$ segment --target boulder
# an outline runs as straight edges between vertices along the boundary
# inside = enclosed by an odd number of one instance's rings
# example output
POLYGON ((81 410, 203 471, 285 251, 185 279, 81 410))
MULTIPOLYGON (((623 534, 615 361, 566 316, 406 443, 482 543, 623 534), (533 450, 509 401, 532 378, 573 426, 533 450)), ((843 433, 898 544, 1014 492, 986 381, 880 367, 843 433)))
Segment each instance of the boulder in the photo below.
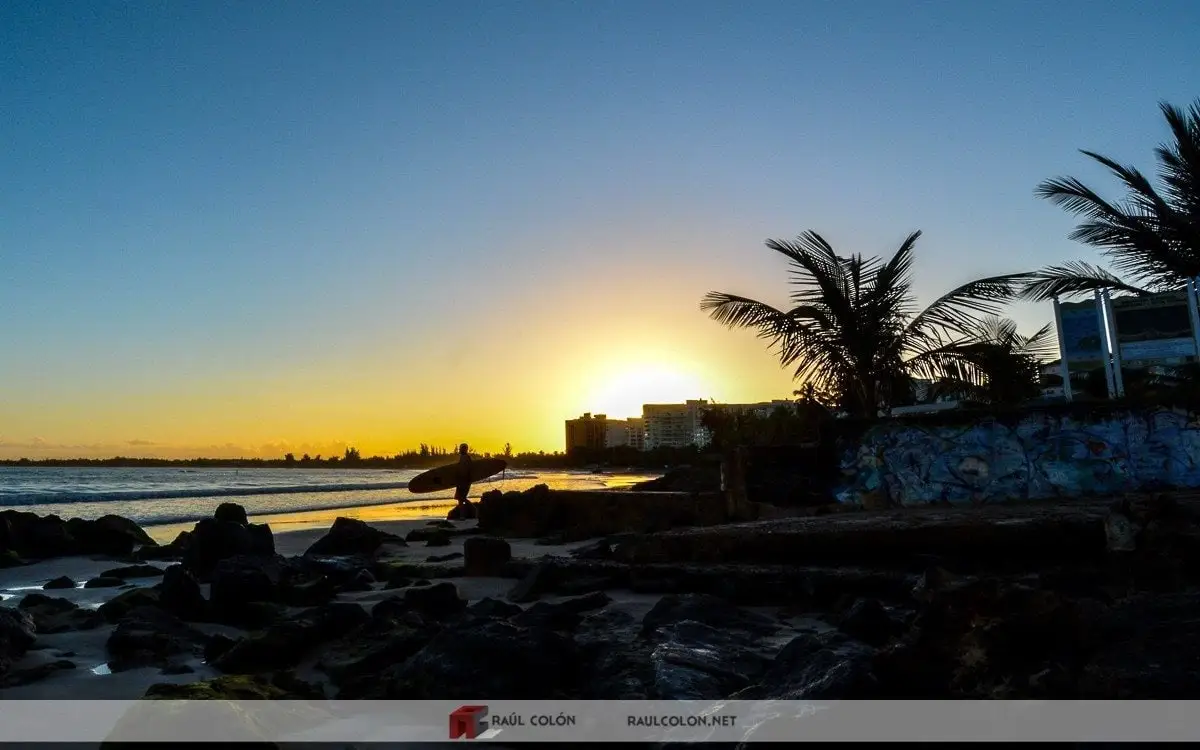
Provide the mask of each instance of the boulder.
POLYGON ((904 625, 892 617, 877 599, 861 598, 856 600, 839 623, 839 629, 851 637, 871 646, 879 647, 901 634, 904 630, 904 625))
POLYGON ((21 557, 28 559, 44 559, 81 554, 82 550, 79 544, 69 531, 67 523, 55 514, 42 517, 30 512, 11 510, 0 511, 0 540, 5 548, 11 550, 21 557))
POLYGON ((838 631, 815 634, 801 634, 787 644, 756 683, 732 695, 734 700, 849 700, 880 698, 880 684, 873 671, 874 649, 854 640, 838 631))
POLYGON ((773 635, 780 629, 779 624, 770 618, 735 606, 726 600, 704 594, 664 595, 643 618, 642 635, 651 635, 660 627, 684 620, 692 620, 718 629, 742 631, 759 637, 773 635))
POLYGON ((269 524, 247 524, 246 527, 249 537, 250 545, 250 554, 263 556, 273 556, 276 552, 275 544, 272 531, 269 524))
POLYGON ((369 691, 370 685, 383 671, 410 658, 426 645, 437 631, 437 627, 429 624, 418 618, 405 618, 399 621, 384 617, 373 618, 369 624, 322 648, 315 667, 328 675, 333 683, 343 689, 339 697, 351 698, 369 691))
POLYGON ((377 530, 360 520, 342 517, 338 517, 326 535, 312 544, 304 554, 308 556, 318 555, 327 556, 360 555, 372 558, 383 544, 405 546, 404 540, 393 534, 377 530))
POLYGON ((110 636, 106 644, 111 668, 115 671, 121 671, 142 666, 154 666, 163 667, 176 658, 197 657, 202 655, 207 636, 185 624, 180 620, 156 607, 137 607, 127 613, 110 636))
POLYGON ((611 600, 609 596, 603 592, 596 592, 582 596, 564 599, 553 603, 542 601, 536 602, 526 609, 511 618, 513 623, 522 626, 536 626, 563 631, 572 631, 582 620, 585 612, 605 607, 611 600))
POLYGON ((13 664, 23 656, 35 643, 37 638, 35 622, 29 613, 19 610, 4 607, 0 607, 0 675, 7 673, 13 664))
POLYGON ((648 700, 652 698, 651 685, 656 681, 651 657, 653 646, 651 642, 640 637, 640 624, 629 614, 617 609, 606 608, 587 614, 576 629, 575 641, 581 651, 582 673, 581 681, 582 689, 581 698, 589 700, 648 700))
POLYGON ((247 618, 251 616, 247 606, 253 603, 273 603, 279 600, 284 572, 282 559, 241 555, 221 560, 212 573, 210 591, 210 605, 212 614, 218 621, 234 625, 248 624, 247 618))
POLYGON ((426 536, 426 547, 439 547, 450 546, 451 542, 450 535, 440 531, 434 531, 426 536))
POLYGON ((445 628, 415 655, 385 672, 361 697, 372 698, 438 700, 462 700, 481 695, 503 695, 514 700, 556 699, 570 696, 578 676, 578 652, 573 642, 561 634, 542 628, 523 628, 495 619, 467 620, 445 628))
POLYGON ((770 660, 747 644, 755 642, 738 636, 737 631, 729 632, 689 619, 660 627, 656 633, 658 641, 651 654, 654 676, 654 693, 661 700, 717 700, 747 686, 765 672, 770 660))
POLYGON ((467 613, 473 617, 488 617, 502 619, 507 619, 524 611, 520 606, 488 597, 481 600, 467 607, 467 613))
POLYGON ((76 664, 68 660, 62 659, 44 661, 25 668, 11 670, 0 679, 0 688, 7 688, 30 684, 45 679, 58 671, 76 669, 76 664))
POLYGON ((45 590, 70 589, 74 589, 77 585, 75 581, 66 576, 60 576, 44 584, 42 588, 45 590))
POLYGON ((67 599, 50 597, 42 594, 33 593, 25 596, 18 605, 19 609, 29 614, 34 621, 37 634, 51 634, 77 630, 88 630, 96 628, 104 624, 104 618, 95 610, 81 608, 67 599))
POLYGON ((465 600, 460 597, 457 587, 451 582, 441 582, 429 586, 408 588, 404 594, 404 602, 413 609, 435 620, 447 618, 460 613, 466 609, 467 604, 465 600))
POLYGON ((101 573, 101 577, 106 577, 124 580, 140 578, 158 577, 164 575, 164 569, 155 566, 147 565, 134 565, 111 569, 101 573))
POLYGON ((108 623, 117 623, 133 610, 142 607, 156 607, 160 604, 161 592, 156 588, 135 588, 119 593, 108 601, 100 605, 97 611, 108 623))
POLYGON ((244 526, 249 524, 247 513, 245 507, 239 504, 230 502, 223 502, 217 507, 212 516, 215 521, 236 523, 244 526))
POLYGON ((209 615, 209 603, 203 596, 198 582, 189 570, 180 563, 166 569, 163 574, 163 580, 158 587, 160 595, 160 606, 166 611, 185 621, 205 621, 209 615))
POLYGON ((219 521, 209 517, 198 522, 192 532, 183 555, 183 564, 201 581, 207 581, 214 570, 221 561, 236 556, 253 554, 253 541, 250 533, 245 525, 229 521, 219 521))
POLYGON ((459 504, 449 510, 447 514, 447 521, 457 521, 472 520, 478 518, 479 512, 479 506, 475 503, 468 502, 463 504, 459 504))
POLYGON ((332 578, 326 575, 320 574, 313 577, 300 578, 292 577, 285 580, 280 592, 280 600, 290 606, 309 607, 322 605, 334 599, 338 592, 338 587, 332 578))
POLYGON ((238 673, 252 673, 293 667, 311 651, 323 643, 344 636, 370 621, 370 617, 359 605, 351 603, 331 603, 310 610, 238 641, 216 659, 213 666, 225 672, 238 673))
POLYGON ((506 540, 494 537, 471 537, 464 541, 463 550, 466 575, 491 577, 500 575, 505 565, 512 559, 511 546, 506 540))
POLYGON ((177 535, 176 539, 166 545, 151 544, 140 547, 134 555, 136 559, 143 561, 154 561, 179 560, 183 558, 192 538, 192 532, 182 531, 177 535))
POLYGON ((78 554, 89 555, 101 555, 115 557, 126 557, 132 554, 135 549, 141 546, 154 546, 156 542, 135 522, 125 517, 109 514, 90 521, 73 518, 67 522, 68 529, 77 544, 78 554))
POLYGON ((460 559, 464 557, 463 553, 456 552, 443 555, 432 555, 427 558, 427 562, 438 563, 448 562, 450 561, 460 559))

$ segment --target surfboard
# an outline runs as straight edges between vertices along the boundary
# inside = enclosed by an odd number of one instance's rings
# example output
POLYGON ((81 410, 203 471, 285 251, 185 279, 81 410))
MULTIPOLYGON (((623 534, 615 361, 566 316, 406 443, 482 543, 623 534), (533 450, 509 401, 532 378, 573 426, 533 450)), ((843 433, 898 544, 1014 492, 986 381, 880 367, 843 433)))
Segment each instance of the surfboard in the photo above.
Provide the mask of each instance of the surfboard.
MULTIPOLYGON (((415 494, 425 493, 454 488, 458 480, 459 464, 455 462, 423 472, 412 479, 408 486, 409 491, 415 494)), ((471 482, 477 482, 499 473, 506 468, 506 460, 492 458, 471 460, 471 482)))

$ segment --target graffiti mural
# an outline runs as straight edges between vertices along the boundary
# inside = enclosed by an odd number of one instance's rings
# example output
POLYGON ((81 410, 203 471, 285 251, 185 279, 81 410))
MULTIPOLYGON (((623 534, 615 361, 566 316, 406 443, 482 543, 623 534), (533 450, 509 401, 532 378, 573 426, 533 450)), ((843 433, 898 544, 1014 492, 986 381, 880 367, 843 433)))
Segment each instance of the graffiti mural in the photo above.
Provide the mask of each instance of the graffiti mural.
POLYGON ((875 425, 855 444, 844 449, 841 467, 845 481, 837 496, 842 503, 874 505, 884 496, 888 505, 967 504, 1099 495, 1160 488, 1200 488, 1200 422, 1182 411, 1157 410, 1121 412, 1089 420, 1076 417, 1034 413, 1015 423, 986 420, 955 426, 924 426, 914 423, 894 422, 875 425))

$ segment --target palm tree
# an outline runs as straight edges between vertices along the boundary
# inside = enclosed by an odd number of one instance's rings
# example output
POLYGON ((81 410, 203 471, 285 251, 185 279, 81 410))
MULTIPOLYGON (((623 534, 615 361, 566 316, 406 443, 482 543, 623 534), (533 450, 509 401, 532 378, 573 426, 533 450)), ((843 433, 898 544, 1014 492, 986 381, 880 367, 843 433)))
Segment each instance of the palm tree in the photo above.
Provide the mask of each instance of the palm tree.
POLYGON ((1119 180, 1127 193, 1124 202, 1110 202, 1077 179, 1068 177, 1049 180, 1038 186, 1035 193, 1083 219, 1070 238, 1098 248, 1111 262, 1112 271, 1081 261, 1043 268, 1022 291, 1022 297, 1039 301, 1091 292, 1105 288, 1141 294, 1178 289, 1183 281, 1200 276, 1200 98, 1186 111, 1164 102, 1159 106, 1172 134, 1172 142, 1157 147, 1159 187, 1134 167, 1124 166, 1107 157, 1085 150, 1081 152, 1105 167, 1119 180))
POLYGON ((960 346, 955 360, 947 363, 943 378, 935 387, 936 394, 952 396, 962 400, 997 406, 1016 406, 1039 395, 1041 388, 1040 364, 1056 352, 1056 345, 1051 336, 1051 326, 1047 324, 1030 336, 1021 335, 1014 320, 989 316, 976 323, 967 343, 960 346))
POLYGON ((787 312, 752 299, 728 293, 708 292, 700 305, 714 320, 730 327, 755 329, 777 350, 783 367, 795 365, 795 377, 838 394, 838 406, 852 416, 872 418, 910 392, 914 376, 938 380, 949 366, 972 367, 960 351, 965 344, 977 342, 979 316, 995 315, 1028 279, 1028 274, 1012 274, 975 280, 951 290, 924 309, 919 309, 912 288, 911 270, 914 246, 921 233, 912 232, 889 261, 857 255, 839 256, 823 237, 809 230, 794 241, 768 240, 766 246, 786 256, 791 267, 792 307, 787 312))

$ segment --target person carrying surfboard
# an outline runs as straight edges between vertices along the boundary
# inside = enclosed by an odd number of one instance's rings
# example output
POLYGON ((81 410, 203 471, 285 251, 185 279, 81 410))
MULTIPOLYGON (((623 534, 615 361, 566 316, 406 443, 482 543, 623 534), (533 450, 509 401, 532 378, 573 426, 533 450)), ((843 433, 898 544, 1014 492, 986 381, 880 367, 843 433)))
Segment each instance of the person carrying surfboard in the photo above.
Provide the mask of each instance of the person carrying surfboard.
POLYGON ((467 443, 459 445, 459 460, 458 465, 459 469, 456 486, 455 498, 465 514, 473 510, 468 500, 469 491, 472 483, 471 470, 471 460, 467 443))

